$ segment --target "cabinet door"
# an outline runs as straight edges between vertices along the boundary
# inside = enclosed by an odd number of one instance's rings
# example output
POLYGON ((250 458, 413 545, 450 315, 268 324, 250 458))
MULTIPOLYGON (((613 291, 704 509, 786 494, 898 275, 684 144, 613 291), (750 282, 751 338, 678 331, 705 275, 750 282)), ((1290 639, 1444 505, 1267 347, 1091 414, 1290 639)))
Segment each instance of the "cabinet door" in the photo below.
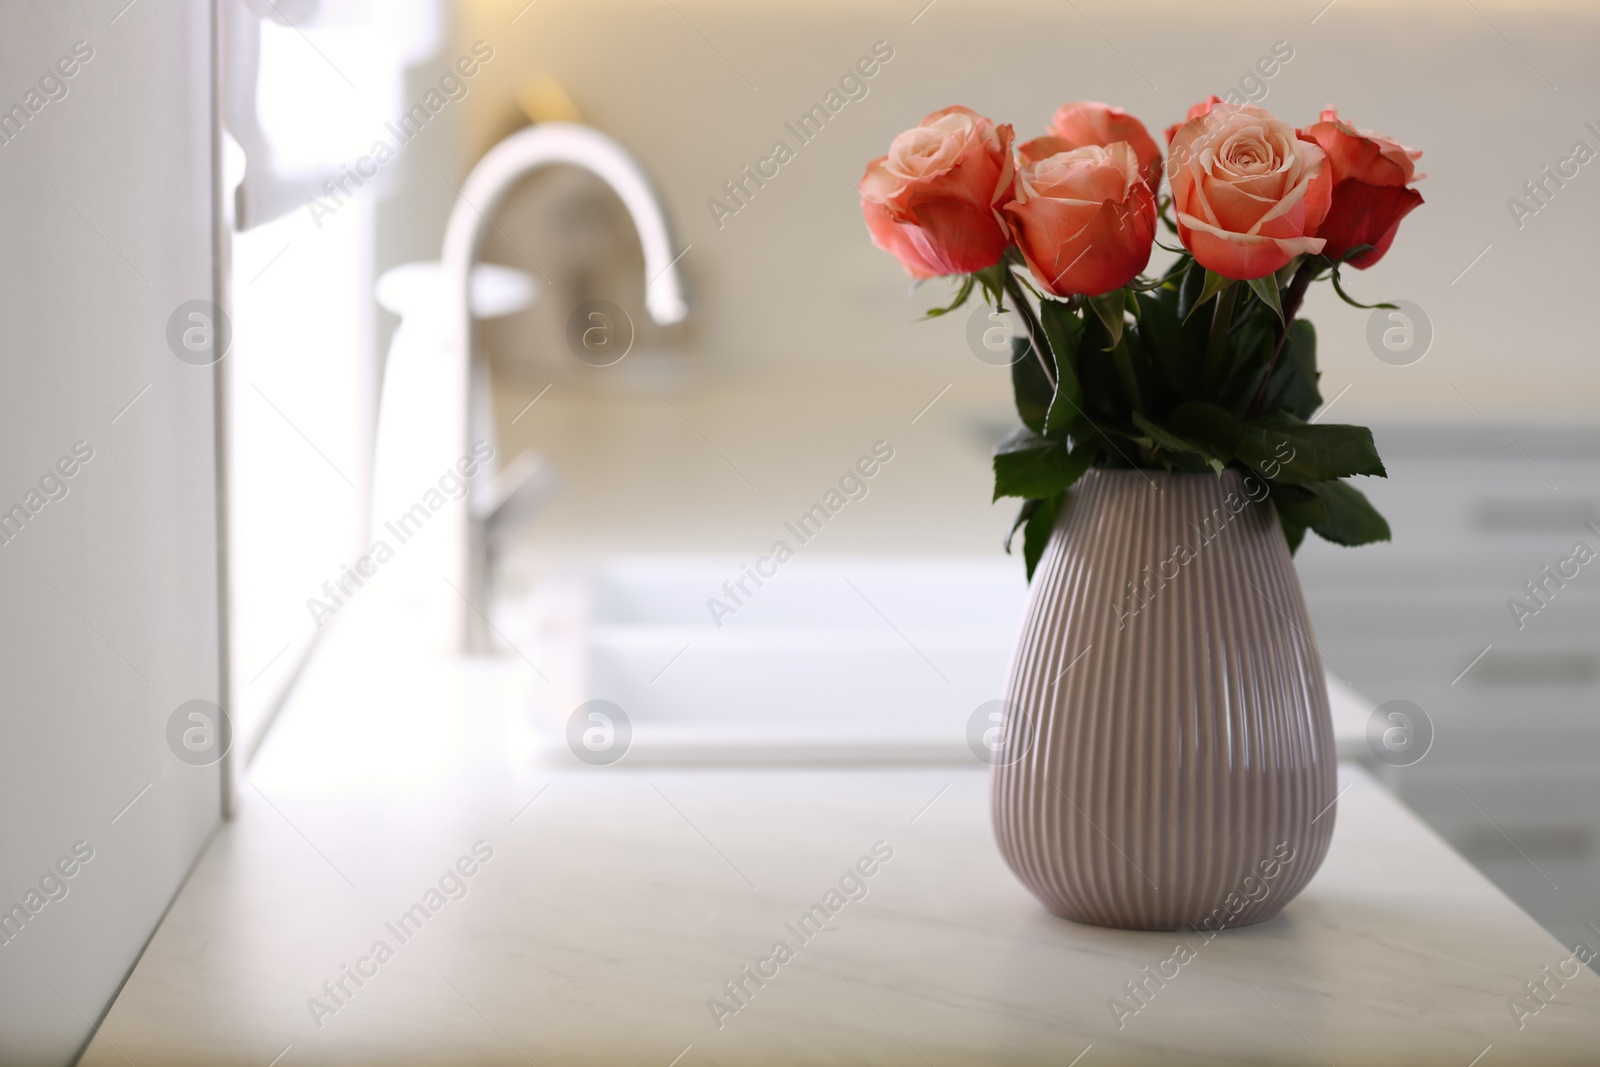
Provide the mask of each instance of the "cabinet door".
POLYGON ((0 690, 0 1058, 9 1063, 69 1063, 83 1047, 220 817, 223 767, 207 754, 205 721, 174 715, 187 702, 219 700, 219 581, 215 342, 223 335, 214 312, 212 13, 208 0, 110 1, 93 3, 7 4, 0 16, 0 278, 0 690))

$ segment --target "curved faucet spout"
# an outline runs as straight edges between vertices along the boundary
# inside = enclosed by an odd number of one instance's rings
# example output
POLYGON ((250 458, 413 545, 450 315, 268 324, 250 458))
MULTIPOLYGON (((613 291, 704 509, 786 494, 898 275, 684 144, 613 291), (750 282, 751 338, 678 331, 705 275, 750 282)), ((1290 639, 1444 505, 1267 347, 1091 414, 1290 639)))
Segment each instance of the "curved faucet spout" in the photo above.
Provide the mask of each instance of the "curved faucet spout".
POLYGON ((570 123, 545 123, 526 128, 500 142, 479 161, 465 182, 448 221, 443 251, 444 271, 453 288, 458 280, 464 300, 466 274, 487 220, 510 189, 528 173, 548 164, 563 163, 585 168, 611 186, 629 212, 641 240, 646 278, 646 307, 653 320, 661 324, 678 323, 688 316, 688 308, 667 221, 659 200, 640 166, 616 141, 592 128, 570 123))
MULTIPOLYGON (((568 123, 544 123, 521 130, 493 147, 477 164, 463 183, 448 220, 442 252, 443 316, 442 359, 428 371, 426 386, 411 393, 429 396, 428 412, 383 414, 408 420, 419 449, 433 457, 430 469, 404 473, 405 478, 429 478, 487 444, 493 457, 493 432, 482 413, 488 410, 487 373, 473 361, 473 322, 468 289, 472 265, 489 220, 507 194, 525 175, 545 165, 563 163, 585 168, 611 186, 630 213, 641 242, 646 278, 646 308, 653 321, 666 325, 684 320, 689 311, 665 212, 642 168, 617 142, 592 128, 568 123), (483 442, 471 439, 480 430, 483 442)), ((432 590, 421 595, 427 603, 428 629, 448 648, 464 652, 483 642, 476 614, 484 600, 485 571, 484 532, 466 500, 446 504, 447 516, 432 520, 440 529, 439 553, 429 565, 412 549, 420 582, 432 590), (449 584, 437 582, 442 570, 449 584)), ((402 511, 408 502, 402 495, 393 504, 402 511)), ((485 461, 486 473, 493 476, 494 459, 485 461)))

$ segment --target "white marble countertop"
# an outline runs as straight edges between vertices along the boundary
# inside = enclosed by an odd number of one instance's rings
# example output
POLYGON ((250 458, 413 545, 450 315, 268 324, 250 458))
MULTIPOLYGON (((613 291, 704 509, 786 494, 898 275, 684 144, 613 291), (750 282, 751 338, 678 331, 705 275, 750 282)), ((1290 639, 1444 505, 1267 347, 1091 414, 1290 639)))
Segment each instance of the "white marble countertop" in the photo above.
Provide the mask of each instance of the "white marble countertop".
POLYGON ((767 1064, 1413 1064, 1594 1064, 1600 1057, 1600 977, 1582 967, 1518 1025, 1510 1000, 1563 966, 1569 953, 1359 769, 1343 770, 1332 851, 1311 886, 1275 920, 1215 936, 1122 932, 1072 924, 1048 915, 1007 871, 990 836, 985 768, 789 769, 552 768, 535 763, 519 710, 538 681, 519 660, 435 663, 386 646, 320 657, 241 790, 241 815, 213 841, 109 1013, 82 1064, 504 1063, 767 1064), (876 848, 865 895, 843 904, 822 932, 799 937, 794 924, 876 848), (747 979, 741 1004, 726 991, 781 941, 794 951, 759 988, 747 979), (1148 968, 1178 972, 1137 1003, 1125 988, 1148 968), (438 908, 404 931, 395 926, 415 903, 438 908), (1181 942, 1194 958, 1164 966, 1181 942))

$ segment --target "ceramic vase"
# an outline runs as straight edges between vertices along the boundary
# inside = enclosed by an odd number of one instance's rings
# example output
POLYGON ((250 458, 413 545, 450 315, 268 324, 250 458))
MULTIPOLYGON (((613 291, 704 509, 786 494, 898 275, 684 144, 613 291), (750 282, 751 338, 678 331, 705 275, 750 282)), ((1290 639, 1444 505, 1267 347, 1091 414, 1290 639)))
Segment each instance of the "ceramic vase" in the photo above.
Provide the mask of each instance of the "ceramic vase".
POLYGON ((1264 482, 1231 469, 1219 475, 1093 468, 1071 489, 1037 569, 1007 685, 1007 724, 993 775, 993 820, 1001 852, 1019 879, 1052 913, 1079 922, 1119 928, 1212 931, 1260 922, 1278 913, 1308 882, 1326 855, 1335 820, 1336 758, 1324 674, 1294 566, 1264 482))

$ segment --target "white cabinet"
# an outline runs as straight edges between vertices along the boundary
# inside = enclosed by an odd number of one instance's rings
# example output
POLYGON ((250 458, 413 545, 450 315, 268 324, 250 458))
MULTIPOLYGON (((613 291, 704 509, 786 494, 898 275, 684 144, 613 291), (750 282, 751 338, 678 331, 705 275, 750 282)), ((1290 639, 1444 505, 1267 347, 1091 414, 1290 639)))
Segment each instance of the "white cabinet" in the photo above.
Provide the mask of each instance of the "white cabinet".
POLYGON ((1434 725, 1433 749, 1419 763, 1391 775, 1400 796, 1559 936, 1571 939, 1600 896, 1600 560, 1600 499, 1600 429, 1480 426, 1377 428, 1376 436, 1391 477, 1361 480, 1361 487, 1392 524, 1394 543, 1348 550, 1309 537, 1297 560, 1321 648, 1332 667, 1375 704, 1402 697, 1422 707, 1434 725), (1513 599, 1529 610, 1512 612, 1513 599))
POLYGON ((0 1063, 71 1063, 143 949, 221 815, 222 767, 193 751, 185 703, 220 700, 215 398, 218 369, 193 345, 198 302, 215 300, 211 6, 203 0, 129 4, 6 4, 0 15, 0 70, 7 72, 0 109, 26 103, 26 125, 0 146, 0 502, 0 511, 23 506, 26 526, 0 546, 0 847, 0 1005, 0 1063))

